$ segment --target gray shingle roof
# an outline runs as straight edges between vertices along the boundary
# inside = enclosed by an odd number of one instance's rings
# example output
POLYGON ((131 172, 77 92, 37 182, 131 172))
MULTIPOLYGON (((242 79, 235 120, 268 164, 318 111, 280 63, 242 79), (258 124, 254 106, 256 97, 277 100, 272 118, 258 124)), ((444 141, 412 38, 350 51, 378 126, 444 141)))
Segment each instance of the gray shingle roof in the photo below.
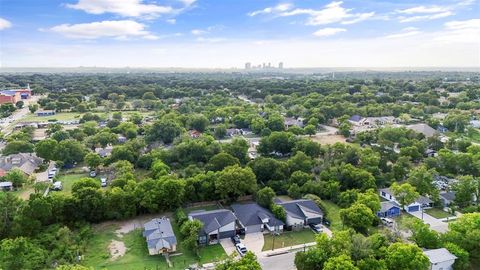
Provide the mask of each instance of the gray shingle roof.
POLYGON ((348 120, 356 122, 358 122, 364 118, 359 115, 354 115, 352 116, 348 119, 348 120))
POLYGON ((420 196, 414 201, 420 204, 430 204, 434 202, 430 199, 424 196, 420 196))
POLYGON ((428 138, 433 136, 438 132, 427 124, 413 124, 415 125, 410 125, 406 127, 418 133, 424 134, 423 135, 428 138))
POLYGON ((380 202, 381 206, 380 212, 385 212, 392 208, 393 207, 395 207, 400 208, 398 204, 394 202, 386 201, 380 202))
POLYGON ((169 219, 165 217, 160 218, 156 218, 144 224, 144 229, 143 236, 146 237, 148 248, 153 248, 157 250, 164 248, 171 249, 173 245, 176 245, 177 241, 175 236, 169 219))
POLYGON ((438 248, 440 249, 426 250, 425 249, 424 253, 429 259, 432 264, 439 263, 456 259, 457 257, 449 252, 446 248, 438 248))
POLYGON ((245 226, 259 225, 263 224, 262 219, 269 219, 268 225, 272 226, 285 225, 282 221, 277 219, 270 211, 262 207, 255 203, 249 203, 247 204, 237 204, 231 205, 231 207, 235 213, 239 221, 245 226))
POLYGON ((18 168, 28 175, 32 174, 38 167, 42 164, 43 160, 32 153, 17 153, 19 154, 14 154, 3 157, 0 158, 0 169, 7 171, 11 170, 13 168, 18 168))
POLYGON ((316 205, 316 203, 311 200, 299 199, 301 200, 295 200, 284 202, 276 203, 279 205, 283 207, 288 215, 292 216, 296 218, 304 219, 308 216, 306 214, 308 213, 320 215, 324 215, 321 209, 316 205))
POLYGON ((449 191, 451 192, 440 193, 439 195, 443 198, 449 201, 453 201, 455 199, 456 193, 453 191, 449 191))
POLYGON ((205 235, 210 233, 230 223, 235 222, 236 218, 232 211, 225 209, 218 209, 220 210, 202 211, 198 211, 189 213, 189 217, 200 220, 203 224, 203 228, 200 232, 201 235, 205 235))

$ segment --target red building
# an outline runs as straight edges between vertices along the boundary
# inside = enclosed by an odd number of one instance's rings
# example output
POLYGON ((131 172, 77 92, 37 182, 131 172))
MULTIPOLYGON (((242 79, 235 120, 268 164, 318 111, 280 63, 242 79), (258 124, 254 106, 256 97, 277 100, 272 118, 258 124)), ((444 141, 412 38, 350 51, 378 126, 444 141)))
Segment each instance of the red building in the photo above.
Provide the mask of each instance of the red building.
POLYGON ((27 88, 15 89, 4 90, 0 91, 0 104, 10 103, 14 104, 19 101, 28 99, 32 96, 32 92, 28 84, 27 88))

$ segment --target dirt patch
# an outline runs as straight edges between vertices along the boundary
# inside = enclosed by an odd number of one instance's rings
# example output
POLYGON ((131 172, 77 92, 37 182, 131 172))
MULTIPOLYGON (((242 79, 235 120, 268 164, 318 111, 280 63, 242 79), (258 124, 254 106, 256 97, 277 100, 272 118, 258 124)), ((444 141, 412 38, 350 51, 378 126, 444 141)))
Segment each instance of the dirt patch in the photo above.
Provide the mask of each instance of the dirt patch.
POLYGON ((346 141, 345 137, 344 137, 341 135, 314 135, 316 136, 308 137, 312 140, 323 145, 329 145, 337 143, 345 143, 346 141))
POLYGON ((126 247, 123 241, 112 240, 108 247, 108 248, 110 252, 111 260, 113 261, 125 255, 126 251, 126 247))

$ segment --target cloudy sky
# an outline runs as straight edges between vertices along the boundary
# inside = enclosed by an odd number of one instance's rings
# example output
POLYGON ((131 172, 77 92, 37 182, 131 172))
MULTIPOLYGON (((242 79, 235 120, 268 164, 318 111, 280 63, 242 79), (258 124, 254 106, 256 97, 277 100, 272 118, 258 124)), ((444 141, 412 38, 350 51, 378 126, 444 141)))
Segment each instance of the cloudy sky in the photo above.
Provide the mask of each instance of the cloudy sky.
POLYGON ((306 0, 88 0, 0 0, 0 66, 5 67, 75 67, 79 66, 116 67, 195 67, 218 68, 243 67, 244 63, 284 62, 286 67, 479 67, 480 61, 480 0, 348 0, 342 1, 306 0))

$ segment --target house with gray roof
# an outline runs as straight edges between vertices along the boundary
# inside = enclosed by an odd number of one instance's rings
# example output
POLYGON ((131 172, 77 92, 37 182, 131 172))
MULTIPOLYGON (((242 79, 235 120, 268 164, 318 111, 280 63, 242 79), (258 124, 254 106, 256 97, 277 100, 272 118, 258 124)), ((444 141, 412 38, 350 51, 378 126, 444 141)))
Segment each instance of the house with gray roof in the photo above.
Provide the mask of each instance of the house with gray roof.
POLYGON ((285 211, 286 215, 286 224, 287 228, 294 230, 298 230, 303 228, 311 224, 321 224, 323 217, 323 212, 317 205, 314 201, 305 199, 294 200, 290 201, 283 201, 276 199, 275 202, 278 205, 283 207, 285 211))
POLYGON ((165 217, 160 218, 156 218, 144 224, 144 230, 143 235, 146 239, 148 249, 150 255, 155 255, 159 254, 175 252, 176 250, 177 241, 175 236, 169 219, 165 217))
POLYGON ((104 158, 110 156, 113 150, 113 146, 109 145, 105 147, 103 147, 95 148, 95 153, 97 153, 100 157, 104 158))
POLYGON ((451 253, 445 248, 438 248, 440 249, 424 250, 423 253, 428 257, 430 264, 430 270, 452 270, 453 268, 453 264, 454 264, 457 257, 451 253))
POLYGON ((38 157, 33 153, 17 153, 19 154, 14 154, 2 157, 0 157, 0 170, 7 172, 14 168, 18 168, 28 176, 34 173, 35 170, 43 163, 43 159, 38 157))
MULTIPOLYGON (((405 206, 404 209, 407 212, 414 212, 419 211, 423 208, 424 209, 431 208, 433 205, 433 201, 430 199, 424 196, 419 196, 414 202, 410 204, 405 206)), ((382 188, 384 189, 379 189, 379 196, 391 202, 395 202, 396 204, 401 205, 400 204, 396 199, 393 194, 393 192, 389 189, 391 188, 382 188)))
POLYGON ((378 217, 382 217, 389 218, 397 216, 399 216, 401 211, 399 210, 401 210, 400 206, 396 203, 392 201, 384 201, 380 203, 381 207, 381 209, 376 213, 378 217))
POLYGON ((423 134, 426 138, 432 137, 437 134, 438 134, 438 131, 426 124, 421 123, 419 124, 408 125, 407 128, 408 129, 415 131, 415 132, 423 134))
POLYGON ((267 209, 262 207, 256 203, 248 203, 246 204, 235 204, 231 205, 235 215, 238 219, 239 225, 244 228, 246 234, 258 232, 264 232, 265 230, 271 232, 282 232, 285 224, 284 222, 278 219, 267 209))
POLYGON ((208 244, 217 244, 219 241, 219 239, 228 238, 236 235, 236 222, 237 218, 232 211, 225 209, 220 209, 218 210, 204 211, 204 210, 192 212, 188 214, 189 221, 190 220, 196 219, 202 222, 203 226, 199 233, 199 244, 205 245, 208 244))
POLYGON ((447 192, 443 192, 439 194, 440 200, 445 207, 451 206, 450 205, 455 199, 456 195, 455 191, 449 191, 447 192))

